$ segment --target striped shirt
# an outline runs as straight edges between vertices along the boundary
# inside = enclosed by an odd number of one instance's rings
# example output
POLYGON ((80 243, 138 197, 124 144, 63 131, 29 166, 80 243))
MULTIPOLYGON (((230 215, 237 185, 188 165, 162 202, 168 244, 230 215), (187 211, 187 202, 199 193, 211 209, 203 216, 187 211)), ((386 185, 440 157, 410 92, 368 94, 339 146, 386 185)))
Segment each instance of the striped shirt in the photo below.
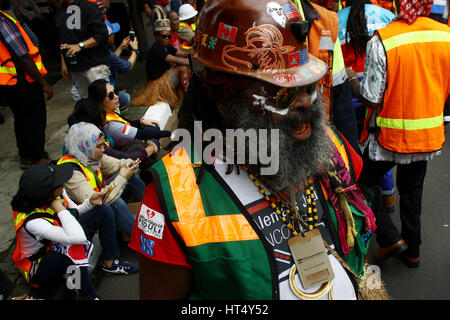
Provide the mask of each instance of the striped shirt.
POLYGON ((28 53, 29 49, 24 38, 23 37, 20 31, 13 21, 5 16, 4 14, 0 14, 0 40, 6 47, 12 56, 21 57, 28 53))

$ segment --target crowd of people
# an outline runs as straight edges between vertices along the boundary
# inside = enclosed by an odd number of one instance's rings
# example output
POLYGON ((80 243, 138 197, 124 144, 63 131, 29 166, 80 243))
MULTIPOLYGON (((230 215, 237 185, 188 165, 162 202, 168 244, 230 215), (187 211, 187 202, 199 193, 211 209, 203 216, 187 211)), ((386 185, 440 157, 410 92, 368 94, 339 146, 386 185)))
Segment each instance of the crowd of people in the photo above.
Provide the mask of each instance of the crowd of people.
MULTIPOLYGON (((381 0, 314 1, 300 0, 138 0, 139 11, 148 17, 156 41, 143 52, 136 35, 120 14, 108 15, 113 0, 59 0, 54 18, 59 46, 62 78, 72 82, 73 111, 67 118, 69 128, 58 159, 51 159, 45 149, 46 100, 53 97, 53 90, 44 77, 47 72, 40 53, 40 14, 30 14, 27 19, 19 19, 21 8, 36 10, 20 0, 0 0, 0 92, 13 112, 20 167, 24 170, 11 205, 17 244, 12 259, 30 287, 29 298, 61 299, 60 289, 66 285, 65 275, 75 268, 80 275, 79 297, 90 300, 100 299, 87 268, 96 232, 102 246, 101 269, 106 273, 126 275, 139 273, 139 294, 141 299, 388 299, 385 287, 372 289, 365 284, 367 253, 373 237, 381 248, 371 258, 377 263, 400 254, 408 268, 420 267, 422 194, 428 161, 439 155, 445 140, 444 127, 450 101, 450 40, 449 1, 381 0), (196 141, 171 141, 167 155, 158 160, 162 138, 174 139, 172 132, 147 119, 126 119, 127 109, 142 105, 151 106, 160 101, 168 103, 178 116, 178 128, 196 137, 194 121, 201 121, 203 131, 277 130, 278 173, 266 175, 264 161, 237 163, 203 140, 200 144, 200 162, 191 146, 196 141), (133 97, 120 87, 120 73, 133 72, 139 55, 145 60, 146 82, 133 97), (138 254, 136 263, 120 260, 119 238, 138 254), (311 257, 320 268, 311 273, 303 262, 311 257), (390 216, 399 209, 402 230, 395 226, 390 216), (129 203, 141 203, 138 213, 133 215, 129 203), (400 198, 396 209, 395 189, 400 198), (392 168, 397 166, 395 183, 392 168)), ((0 271, 0 298, 11 296, 11 285, 0 271)), ((246 155, 256 147, 246 140, 246 155)))

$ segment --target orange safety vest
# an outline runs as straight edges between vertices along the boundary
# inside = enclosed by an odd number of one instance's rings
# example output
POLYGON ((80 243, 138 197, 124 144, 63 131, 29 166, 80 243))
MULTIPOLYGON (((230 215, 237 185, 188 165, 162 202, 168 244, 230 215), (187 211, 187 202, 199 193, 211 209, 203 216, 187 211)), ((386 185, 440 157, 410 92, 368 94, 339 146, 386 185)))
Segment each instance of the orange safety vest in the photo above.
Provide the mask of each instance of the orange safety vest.
MULTIPOLYGON (((30 220, 39 218, 44 219, 56 226, 60 226, 59 220, 52 209, 48 208, 36 208, 33 212, 29 213, 24 213, 13 210, 12 214, 13 214, 14 225, 16 234, 16 247, 12 255, 12 259, 15 264, 18 268, 25 279, 31 286, 36 287, 38 286, 30 282, 30 275, 33 267, 35 268, 39 263, 44 255, 39 253, 31 257, 25 257, 22 251, 20 239, 21 239, 20 233, 24 232, 24 224, 30 220)), ((43 249, 47 252, 49 248, 43 249)))
POLYGON ((106 115, 105 124, 114 121, 123 123, 127 125, 131 125, 130 123, 121 117, 116 113, 106 113, 106 115))
POLYGON ((387 61, 387 70, 386 77, 387 85, 384 95, 382 108, 376 116, 376 125, 381 131, 377 138, 380 145, 389 150, 400 153, 410 153, 431 152, 440 150, 445 140, 443 121, 443 109, 450 90, 450 27, 426 17, 419 17, 413 24, 409 25, 402 21, 395 22, 378 31, 385 49, 387 61))
POLYGON ((320 15, 320 19, 315 20, 311 28, 308 39, 308 49, 309 53, 323 61, 329 66, 329 70, 325 76, 319 81, 319 88, 321 88, 326 109, 327 118, 330 118, 331 99, 333 80, 333 55, 334 45, 337 40, 339 27, 337 14, 318 5, 311 3, 314 8, 320 15))
MULTIPOLYGON (((0 41, 0 85, 8 86, 12 86, 17 84, 17 72, 16 67, 10 52, 4 44, 0 41)), ((43 77, 47 72, 43 63, 40 55, 39 50, 32 42, 27 34, 21 26, 19 22, 4 12, 0 10, 0 14, 2 14, 14 22, 16 26, 19 30, 27 45, 28 49, 28 53, 32 58, 37 68, 43 77)), ((25 72, 26 80, 30 83, 34 82, 35 80, 25 72)))
POLYGON ((85 166, 79 162, 76 158, 68 154, 67 154, 62 157, 61 157, 57 163, 59 165, 65 163, 74 163, 80 167, 82 171, 85 176, 87 181, 93 190, 97 192, 100 192, 102 188, 103 188, 105 184, 101 170, 99 168, 95 174, 85 166))

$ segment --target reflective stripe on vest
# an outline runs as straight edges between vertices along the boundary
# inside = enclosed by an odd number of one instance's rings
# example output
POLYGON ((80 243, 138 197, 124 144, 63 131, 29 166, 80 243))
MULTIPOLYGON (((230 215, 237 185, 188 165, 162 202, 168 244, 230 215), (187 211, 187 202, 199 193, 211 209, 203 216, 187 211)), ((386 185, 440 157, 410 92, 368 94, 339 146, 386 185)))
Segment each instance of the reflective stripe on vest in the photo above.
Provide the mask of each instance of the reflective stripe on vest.
POLYGON ((92 171, 90 170, 82 164, 74 157, 68 154, 66 154, 57 162, 58 166, 59 164, 68 163, 74 163, 78 165, 82 170, 82 171, 85 176, 87 181, 93 190, 97 192, 101 191, 104 182, 103 183, 103 178, 101 170, 99 169, 96 174, 97 175, 97 179, 92 171), (101 186, 98 186, 97 181, 98 180, 102 184, 101 186))
POLYGON ((114 113, 106 113, 106 115, 105 124, 110 122, 113 121, 120 122, 125 124, 130 125, 130 123, 124 119, 119 116, 118 114, 114 113))
MULTIPOLYGON (((33 265, 33 261, 29 260, 30 257, 23 257, 20 240, 21 238, 19 234, 23 231, 22 227, 26 219, 35 214, 44 213, 54 215, 55 213, 52 209, 48 208, 36 208, 33 212, 29 213, 25 213, 13 211, 13 216, 14 224, 16 235, 16 247, 12 255, 12 259, 15 264, 23 276, 26 281, 32 286, 37 287, 36 285, 30 282, 30 271, 33 265)), ((44 217, 39 218, 44 219, 56 226, 60 225, 59 221, 55 215, 55 219, 44 217)), ((41 259, 40 257, 37 261, 39 263, 41 259)))
MULTIPOLYGON (((4 44, 0 41, 0 85, 17 85, 17 71, 12 58, 11 54, 4 44)), ((34 62, 41 75, 45 75, 47 71, 43 65, 41 57, 39 53, 39 49, 34 45, 27 34, 23 29, 19 22, 1 10, 0 13, 14 22, 16 26, 19 30, 27 45, 28 49, 28 54, 30 55, 34 62)), ((31 83, 35 81, 32 77, 25 73, 25 77, 27 81, 31 83)))
POLYGON ((255 240, 259 239, 257 235, 245 217, 241 213, 226 215, 206 216, 201 197, 200 191, 196 182, 196 178, 187 152, 183 149, 179 149, 170 155, 165 156, 162 160, 166 168, 179 221, 172 223, 182 237, 187 247, 199 246, 203 244, 233 241, 255 240))
POLYGON ((393 23, 378 31, 384 47, 386 51, 387 67, 386 79, 388 84, 384 94, 383 105, 376 118, 376 124, 381 129, 377 140, 384 148, 395 152, 402 153, 433 152, 441 149, 445 139, 443 123, 443 108, 447 95, 450 90, 450 77, 448 71, 450 67, 450 56, 444 54, 450 52, 450 29, 445 25, 425 17, 419 17, 413 24, 409 25, 401 21, 393 23))

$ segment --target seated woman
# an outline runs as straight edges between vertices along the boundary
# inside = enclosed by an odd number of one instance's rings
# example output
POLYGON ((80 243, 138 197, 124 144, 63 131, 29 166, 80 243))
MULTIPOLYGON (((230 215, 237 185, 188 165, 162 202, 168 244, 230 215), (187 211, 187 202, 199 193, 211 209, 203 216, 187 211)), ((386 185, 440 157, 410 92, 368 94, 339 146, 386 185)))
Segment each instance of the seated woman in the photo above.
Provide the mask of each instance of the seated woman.
POLYGON ((105 113, 105 121, 102 130, 113 139, 116 148, 122 151, 130 151, 130 143, 136 140, 147 141, 153 141, 159 149, 159 139, 165 137, 170 137, 171 132, 167 130, 161 130, 155 122, 142 118, 138 120, 128 121, 114 112, 114 110, 118 107, 119 103, 118 97, 113 88, 108 82, 102 79, 100 79, 91 83, 89 87, 89 97, 99 102, 102 106, 105 113))
POLYGON ((141 201, 145 187, 144 182, 138 177, 135 174, 138 168, 139 162, 131 159, 116 159, 104 154, 104 147, 105 141, 104 134, 93 124, 84 122, 80 122, 71 127, 65 139, 65 147, 67 154, 62 157, 57 164, 67 163, 71 163, 74 169, 74 173, 70 180, 65 183, 65 189, 69 197, 76 203, 81 203, 90 197, 93 193, 102 189, 108 184, 109 193, 105 201, 105 205, 110 206, 113 211, 118 226, 128 238, 131 233, 134 221, 134 217, 122 197, 128 195, 132 195, 136 201, 141 201), (111 177, 107 181, 105 176, 111 177))
MULTIPOLYGON (((67 119, 69 127, 80 122, 86 122, 91 123, 100 128, 102 128, 105 121, 105 113, 101 104, 89 97, 88 98, 77 101, 73 112, 67 119)), ((155 155, 158 150, 157 144, 152 140, 158 140, 154 139, 146 141, 146 144, 141 144, 143 148, 135 148, 135 150, 126 152, 115 149, 115 147, 113 139, 103 132, 105 135, 105 154, 118 159, 126 159, 141 160, 140 168, 142 169, 143 164, 150 163, 145 167, 149 167, 154 162, 149 158, 155 155)), ((65 150, 63 150, 63 154, 66 154, 65 150)))
POLYGON ((139 90, 134 98, 130 101, 130 105, 134 106, 145 105, 153 105, 160 101, 168 103, 173 108, 177 108, 180 106, 190 78, 188 52, 181 49, 177 49, 170 45, 170 41, 172 37, 172 33, 169 19, 167 19, 163 10, 158 10, 155 6, 155 12, 159 15, 154 24, 155 36, 156 40, 148 52, 146 58, 147 83, 139 90))
POLYGON ((101 204, 106 191, 94 193, 79 206, 73 209, 66 209, 65 202, 61 198, 63 191, 63 184, 71 178, 73 170, 70 164, 51 167, 44 165, 30 167, 22 174, 19 184, 19 189, 11 203, 16 234, 16 246, 12 259, 34 291, 31 295, 46 299, 54 299, 58 288, 66 285, 66 280, 63 276, 70 266, 78 268, 80 277, 79 290, 82 297, 89 299, 98 299, 98 294, 91 282, 88 271, 88 258, 91 246, 81 224, 83 224, 83 218, 90 211, 96 211, 96 218, 101 224, 99 230, 105 261, 112 267, 113 263, 120 264, 114 268, 129 269, 130 265, 136 273, 138 269, 137 264, 131 265, 119 263, 113 259, 119 256, 115 234, 115 223, 112 215, 101 214, 101 204), (80 222, 75 218, 80 214, 80 222))

